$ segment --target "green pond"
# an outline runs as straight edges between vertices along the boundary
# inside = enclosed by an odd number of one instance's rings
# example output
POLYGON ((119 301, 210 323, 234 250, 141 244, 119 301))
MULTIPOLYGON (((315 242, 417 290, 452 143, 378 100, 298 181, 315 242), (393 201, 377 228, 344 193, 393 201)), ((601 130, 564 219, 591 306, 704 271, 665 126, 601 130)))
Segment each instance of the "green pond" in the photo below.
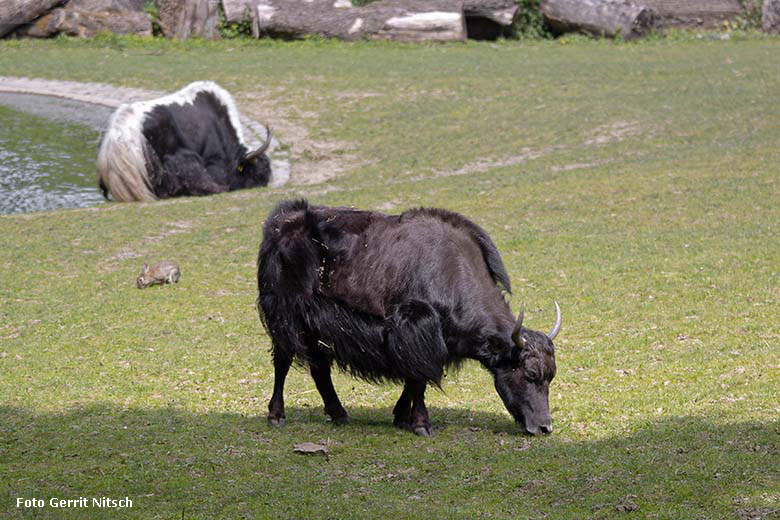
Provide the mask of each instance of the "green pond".
POLYGON ((96 182, 95 160, 99 138, 99 129, 103 128, 110 112, 107 108, 40 96, 4 94, 0 97, 0 213, 14 213, 91 206, 101 203, 103 199, 96 182))

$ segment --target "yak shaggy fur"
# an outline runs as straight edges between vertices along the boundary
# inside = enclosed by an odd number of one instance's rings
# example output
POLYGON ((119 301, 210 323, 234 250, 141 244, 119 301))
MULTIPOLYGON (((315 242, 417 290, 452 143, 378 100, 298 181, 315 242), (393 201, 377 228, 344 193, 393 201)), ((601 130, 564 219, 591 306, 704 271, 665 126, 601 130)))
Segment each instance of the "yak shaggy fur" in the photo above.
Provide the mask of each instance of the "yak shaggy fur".
POLYGON ((458 214, 439 209, 415 209, 393 217, 370 211, 310 206, 304 200, 281 202, 266 221, 258 262, 258 306, 262 322, 272 338, 274 357, 293 358, 304 363, 322 357, 333 359, 343 369, 365 380, 413 381, 440 384, 445 366, 472 355, 468 337, 480 344, 514 325, 500 288, 510 291, 510 281, 497 250, 484 230, 458 214), (488 295, 478 288, 489 287, 488 295))
POLYGON ((176 195, 199 195, 267 184, 270 167, 262 163, 259 168, 266 168, 265 179, 249 179, 246 174, 240 180, 235 172, 247 150, 237 107, 231 95, 217 84, 209 81, 197 81, 174 93, 152 100, 123 104, 111 116, 108 128, 101 140, 97 160, 98 183, 106 197, 109 192, 115 201, 150 201, 176 195))

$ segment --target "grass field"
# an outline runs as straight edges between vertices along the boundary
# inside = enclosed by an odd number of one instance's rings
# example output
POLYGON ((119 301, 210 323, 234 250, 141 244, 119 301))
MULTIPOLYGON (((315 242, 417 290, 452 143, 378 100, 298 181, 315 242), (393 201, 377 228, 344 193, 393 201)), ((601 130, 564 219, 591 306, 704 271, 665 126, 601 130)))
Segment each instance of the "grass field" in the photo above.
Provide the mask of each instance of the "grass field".
POLYGON ((583 41, 449 45, 341 44, 328 42, 182 44, 125 39, 0 43, 0 70, 6 75, 103 82, 135 87, 173 89, 195 79, 213 79, 237 94, 241 109, 270 124, 293 153, 293 185, 149 204, 109 204, 92 209, 0 216, 0 518, 613 518, 747 519, 780 517, 780 107, 780 39, 690 40, 622 44, 583 41), (548 331, 554 319, 553 298, 561 303, 565 325, 556 341, 558 374, 550 389, 555 433, 541 438, 522 436, 501 404, 488 373, 473 363, 447 376, 443 391, 427 392, 435 436, 424 439, 393 428, 391 410, 401 388, 363 383, 339 374, 334 381, 352 421, 342 428, 327 424, 312 379, 301 370, 291 372, 286 389, 287 425, 275 430, 264 420, 273 380, 268 339, 256 315, 255 265, 263 218, 279 199, 304 196, 319 204, 349 205, 395 212, 417 206, 440 206, 466 214, 492 234, 512 278, 514 310, 525 300, 527 326, 548 331), (130 510, 19 508, 16 498, 72 498, 131 497, 130 510), (133 284, 143 261, 176 260, 183 272, 179 285, 137 290, 133 284), (329 458, 293 453, 294 443, 328 442, 329 458))

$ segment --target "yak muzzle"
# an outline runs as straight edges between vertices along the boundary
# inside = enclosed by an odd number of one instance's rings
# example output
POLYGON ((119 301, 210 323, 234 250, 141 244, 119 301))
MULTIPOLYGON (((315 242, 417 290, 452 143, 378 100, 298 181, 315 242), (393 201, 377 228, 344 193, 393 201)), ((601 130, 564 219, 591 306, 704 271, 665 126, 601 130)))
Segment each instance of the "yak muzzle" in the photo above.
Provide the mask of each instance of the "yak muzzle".
POLYGON ((548 434, 552 433, 553 429, 551 420, 549 420, 542 424, 534 425, 524 424, 524 432, 530 435, 548 434))

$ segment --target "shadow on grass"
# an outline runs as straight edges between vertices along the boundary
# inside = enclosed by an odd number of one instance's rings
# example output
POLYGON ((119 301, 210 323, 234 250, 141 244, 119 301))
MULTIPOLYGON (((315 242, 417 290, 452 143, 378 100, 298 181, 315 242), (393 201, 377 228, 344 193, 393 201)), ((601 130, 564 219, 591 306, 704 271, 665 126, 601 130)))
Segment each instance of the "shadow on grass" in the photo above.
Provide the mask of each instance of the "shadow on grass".
POLYGON ((379 516, 410 518, 423 514, 439 517, 509 516, 571 518, 604 518, 623 513, 662 518, 776 518, 780 513, 780 422, 721 424, 699 417, 669 417, 649 422, 627 433, 591 439, 560 434, 535 439, 521 435, 508 416, 457 409, 431 409, 437 435, 428 440, 392 428, 390 408, 351 408, 351 424, 337 428, 325 423, 318 408, 289 408, 286 427, 270 428, 262 415, 250 417, 232 413, 191 413, 177 409, 122 409, 110 406, 92 406, 60 413, 36 413, 8 406, 0 408, 0 516, 77 518, 121 515, 142 518, 328 518, 379 516), (133 499, 132 509, 54 509, 47 504, 50 498, 104 497, 133 499), (329 443, 329 457, 293 454, 293 444, 306 441, 329 443), (18 497, 45 499, 45 508, 15 508, 18 497))

